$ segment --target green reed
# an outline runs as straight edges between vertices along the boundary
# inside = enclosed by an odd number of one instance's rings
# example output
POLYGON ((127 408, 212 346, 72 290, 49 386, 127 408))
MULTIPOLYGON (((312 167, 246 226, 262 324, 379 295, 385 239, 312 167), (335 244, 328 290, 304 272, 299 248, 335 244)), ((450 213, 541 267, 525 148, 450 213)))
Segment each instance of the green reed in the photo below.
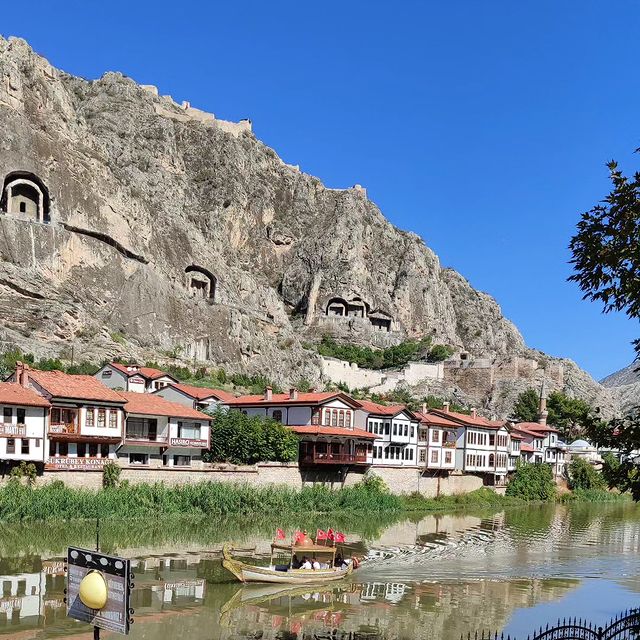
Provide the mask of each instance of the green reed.
POLYGON ((168 516, 214 516, 218 517, 239 516, 254 516, 262 514, 307 514, 377 512, 399 512, 403 506, 401 498, 364 482, 337 490, 322 486, 305 487, 299 490, 285 486, 256 487, 245 484, 208 482, 170 487, 161 483, 151 484, 123 485, 115 488, 96 490, 70 488, 59 482, 34 488, 12 481, 0 489, 0 522, 97 518, 105 519, 116 518, 123 519, 168 516))

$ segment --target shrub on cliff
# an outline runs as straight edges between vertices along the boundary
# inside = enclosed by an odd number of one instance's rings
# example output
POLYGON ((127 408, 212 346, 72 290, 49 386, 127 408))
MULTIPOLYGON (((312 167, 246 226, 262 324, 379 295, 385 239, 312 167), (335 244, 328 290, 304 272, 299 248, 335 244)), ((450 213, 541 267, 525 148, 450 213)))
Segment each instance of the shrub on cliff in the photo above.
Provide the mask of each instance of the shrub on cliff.
POLYGON ((551 500, 555 497, 556 489, 551 466, 547 464, 538 464, 522 462, 518 466, 514 475, 507 487, 506 492, 506 496, 517 497, 527 500, 537 500, 546 501, 551 500))
POLYGON ((318 352, 323 356, 336 358, 357 364, 358 366, 373 369, 381 369, 405 366, 409 361, 418 359, 427 354, 431 343, 431 338, 427 336, 419 340, 408 340, 396 345, 380 350, 349 344, 338 343, 331 336, 324 336, 320 344, 316 347, 318 352))
POLYGON ((203 459, 208 462, 229 462, 235 464, 253 464, 266 461, 287 462, 296 461, 298 452, 298 437, 289 429, 272 419, 246 415, 236 410, 218 409, 212 413, 213 421, 211 433, 211 448, 203 454, 203 459))

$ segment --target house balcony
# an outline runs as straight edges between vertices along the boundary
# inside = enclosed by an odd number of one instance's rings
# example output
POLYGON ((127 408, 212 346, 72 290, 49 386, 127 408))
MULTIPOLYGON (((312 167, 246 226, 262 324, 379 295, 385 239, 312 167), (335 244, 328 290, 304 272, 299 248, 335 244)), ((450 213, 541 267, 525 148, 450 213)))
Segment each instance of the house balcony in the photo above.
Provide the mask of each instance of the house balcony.
POLYGON ((132 433, 130 434, 125 434, 124 443, 125 445, 138 446, 163 447, 165 448, 169 446, 169 438, 160 436, 153 437, 149 437, 149 435, 132 433))
POLYGON ((105 428, 103 433, 83 433, 77 424, 73 423, 50 423, 48 433, 49 440, 77 442, 88 442, 98 444, 103 443, 110 444, 120 442, 121 438, 119 434, 119 430, 112 429, 108 430, 105 428))
POLYGON ((303 464, 372 464, 367 459, 367 454, 333 453, 329 452, 325 453, 313 452, 311 453, 305 453, 300 455, 299 462, 303 464))
POLYGON ((15 423, 0 422, 0 437, 22 437, 26 436, 26 425, 21 423, 13 424, 15 423))
POLYGON ((69 435, 77 435, 80 433, 80 429, 76 423, 52 422, 49 426, 49 435, 52 436, 60 435, 64 436, 69 435))

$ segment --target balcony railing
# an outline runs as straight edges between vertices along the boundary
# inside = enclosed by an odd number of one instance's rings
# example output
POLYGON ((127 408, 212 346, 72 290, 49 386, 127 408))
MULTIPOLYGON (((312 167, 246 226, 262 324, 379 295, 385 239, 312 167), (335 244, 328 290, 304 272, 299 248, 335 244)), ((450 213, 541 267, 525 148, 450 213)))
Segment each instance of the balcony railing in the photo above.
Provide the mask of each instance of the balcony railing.
POLYGON ((49 426, 49 434, 79 434, 79 427, 74 423, 51 423, 49 426))
POLYGON ((0 436, 15 437, 26 436, 26 428, 25 424, 20 423, 14 424, 15 423, 0 422, 0 436))
POLYGON ((149 435, 139 434, 125 434, 125 444, 155 445, 162 446, 166 446, 168 443, 168 437, 158 436, 150 439, 149 435))
POLYGON ((302 454, 300 457, 300 462, 314 464, 367 464, 367 458, 366 454, 327 453, 313 453, 311 454, 302 454))

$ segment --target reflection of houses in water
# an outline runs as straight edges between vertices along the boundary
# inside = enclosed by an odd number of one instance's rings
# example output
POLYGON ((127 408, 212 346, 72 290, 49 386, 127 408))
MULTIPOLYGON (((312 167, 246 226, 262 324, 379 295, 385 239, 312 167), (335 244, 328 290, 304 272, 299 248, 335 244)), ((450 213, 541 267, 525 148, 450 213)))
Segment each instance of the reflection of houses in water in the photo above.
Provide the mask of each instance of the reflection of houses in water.
POLYGON ((132 560, 132 566, 135 570, 136 578, 136 587, 132 594, 132 606, 137 612, 142 613, 159 610, 167 606, 183 607, 202 604, 206 593, 206 580, 198 576, 198 569, 201 559, 197 554, 180 557, 166 556, 155 556, 132 560))
POLYGON ((407 591, 410 587, 403 583, 391 582, 387 583, 383 582, 370 582, 359 585, 360 591, 360 602, 370 602, 383 599, 392 603, 399 603, 402 599, 407 591))
POLYGON ((40 572, 36 573, 23 573, 9 576, 5 575, 0 576, 0 584, 2 588, 2 593, 0 599, 0 629, 3 625, 12 626, 25 623, 38 624, 42 613, 42 595, 44 591, 44 576, 40 572))
MULTIPOLYGON (((81 632, 87 630, 67 617, 64 600, 65 580, 65 560, 55 559, 36 563, 41 566, 39 571, 9 575, 0 575, 0 637, 7 633, 11 636, 19 632, 40 628, 50 629, 55 627, 56 632, 81 632)), ((131 562, 136 569, 135 587, 132 593, 131 605, 135 610, 138 621, 161 614, 172 615, 194 606, 203 606, 206 593, 206 580, 198 574, 201 557, 155 557, 135 559, 131 562)))

